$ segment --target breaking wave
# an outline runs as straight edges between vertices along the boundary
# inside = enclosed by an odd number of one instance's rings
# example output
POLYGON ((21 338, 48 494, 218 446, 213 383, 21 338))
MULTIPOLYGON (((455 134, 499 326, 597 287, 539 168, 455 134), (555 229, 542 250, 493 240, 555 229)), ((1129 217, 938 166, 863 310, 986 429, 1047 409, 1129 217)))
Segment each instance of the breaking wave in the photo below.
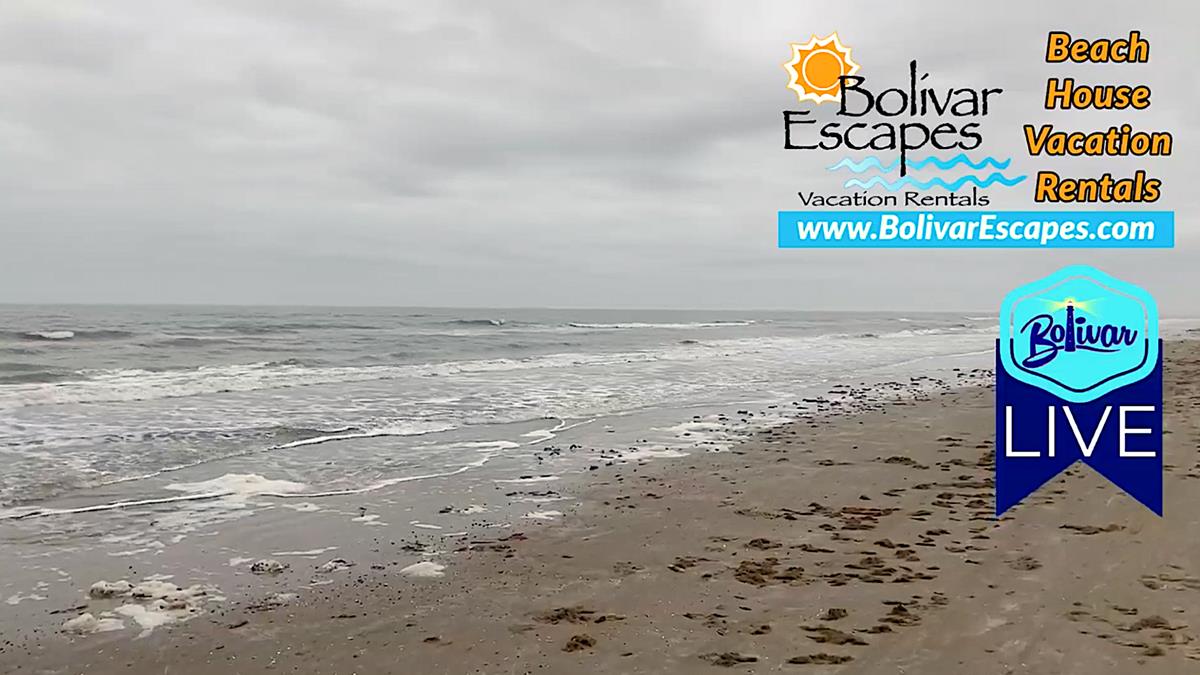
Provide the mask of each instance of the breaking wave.
POLYGON ((723 321, 701 322, 669 323, 653 323, 639 322, 617 323, 584 323, 572 322, 567 325, 573 328, 607 330, 634 329, 684 329, 750 326, 757 322, 747 320, 745 321, 723 321))
POLYGON ((451 325, 474 326, 489 326, 496 327, 503 326, 507 323, 505 319, 494 319, 485 318, 481 319, 456 319, 445 322, 446 324, 451 325))
POLYGON ((121 339, 133 336, 132 332, 120 330, 81 330, 54 329, 6 333, 9 337, 21 340, 34 341, 94 340, 121 339))
MULTIPOLYGON (((784 336, 713 339, 700 342, 679 342, 659 348, 636 351, 596 352, 566 352, 517 358, 476 359, 417 364, 342 366, 307 365, 295 359, 160 370, 130 369, 79 371, 49 387, 37 383, 9 385, 0 390, 0 410, 27 406, 153 400, 214 394, 408 378, 439 377, 515 371, 576 370, 580 368, 623 366, 633 363, 701 361, 741 354, 757 354, 773 350, 787 353, 780 358, 815 355, 829 341, 926 339, 939 336, 986 334, 995 331, 995 327, 971 327, 964 324, 945 328, 908 329, 889 333, 832 334, 790 337, 784 336)), ((658 327, 689 326, 724 326, 730 323, 705 324, 649 324, 658 327)), ((624 328, 635 324, 588 324, 624 328)))

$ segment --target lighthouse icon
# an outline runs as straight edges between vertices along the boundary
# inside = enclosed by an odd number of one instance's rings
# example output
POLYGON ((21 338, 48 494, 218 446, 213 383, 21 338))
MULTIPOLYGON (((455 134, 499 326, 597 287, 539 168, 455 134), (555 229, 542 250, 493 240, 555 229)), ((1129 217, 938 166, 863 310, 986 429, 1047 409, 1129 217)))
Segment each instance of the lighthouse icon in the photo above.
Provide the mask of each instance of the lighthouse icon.
POLYGON ((1066 315, 1064 343, 1063 348, 1066 353, 1076 352, 1075 327, 1075 305, 1073 299, 1067 299, 1065 309, 1066 315))

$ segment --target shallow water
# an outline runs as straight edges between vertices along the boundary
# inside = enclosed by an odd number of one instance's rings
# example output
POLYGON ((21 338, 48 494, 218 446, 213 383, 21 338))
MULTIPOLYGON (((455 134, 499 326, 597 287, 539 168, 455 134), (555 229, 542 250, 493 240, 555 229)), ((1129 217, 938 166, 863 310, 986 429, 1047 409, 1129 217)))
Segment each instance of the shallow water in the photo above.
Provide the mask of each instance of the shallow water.
MULTIPOLYGON (((881 314, 526 310, 117 307, 8 307, 0 308, 0 450, 6 469, 0 476, 0 507, 10 516, 46 508, 46 501, 121 482, 130 500, 179 497, 163 493, 163 475, 186 471, 190 483, 212 482, 213 490, 245 488, 219 484, 222 476, 246 471, 303 485, 309 493, 356 491, 418 477, 464 471, 517 447, 547 441, 566 428, 584 424, 604 432, 634 414, 671 420, 668 410, 785 399, 828 382, 846 380, 921 360, 923 372, 941 357, 988 350, 995 323, 991 317, 942 314, 891 316, 881 314)), ((660 449, 702 440, 700 432, 682 439, 670 423, 643 441, 660 449)))

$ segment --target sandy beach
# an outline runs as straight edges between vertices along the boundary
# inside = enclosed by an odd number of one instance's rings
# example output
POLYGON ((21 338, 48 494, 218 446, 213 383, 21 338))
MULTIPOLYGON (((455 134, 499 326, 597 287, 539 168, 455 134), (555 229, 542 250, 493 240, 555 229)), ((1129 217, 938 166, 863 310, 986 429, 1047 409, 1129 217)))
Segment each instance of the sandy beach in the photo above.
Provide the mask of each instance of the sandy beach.
MULTIPOLYGON (((886 673, 1193 673, 1200 669, 1200 543, 1191 535, 1200 520, 1199 466, 1195 458, 1200 422, 1193 413, 1200 396, 1200 347, 1194 341, 1170 342, 1166 354, 1166 518, 1158 518, 1079 464, 997 521, 992 512, 993 400, 979 373, 964 372, 926 394, 885 402, 843 386, 837 406, 827 398, 796 402, 808 418, 776 428, 732 449, 670 461, 597 467, 581 491, 579 505, 544 523, 527 520, 502 536, 469 537, 444 555, 411 565, 411 544, 382 530, 349 568, 324 570, 332 581, 295 590, 313 573, 306 560, 274 574, 260 574, 260 594, 213 603, 199 616, 136 639, 126 632, 77 636, 50 629, 7 641, 0 653, 7 673, 686 673, 709 672, 886 673)), ((49 610, 63 620, 105 605, 81 593, 79 606, 49 610)))

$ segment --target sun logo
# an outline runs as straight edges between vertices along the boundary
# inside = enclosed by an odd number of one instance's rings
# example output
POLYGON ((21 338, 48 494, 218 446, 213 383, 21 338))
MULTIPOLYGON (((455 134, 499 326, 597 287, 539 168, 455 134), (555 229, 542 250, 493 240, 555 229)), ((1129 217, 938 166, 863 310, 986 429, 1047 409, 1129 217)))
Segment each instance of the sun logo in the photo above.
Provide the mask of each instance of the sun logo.
POLYGON ((851 48, 843 46, 836 32, 821 39, 814 35, 806 44, 790 43, 792 50, 792 59, 783 65, 790 78, 787 88, 795 92, 800 101, 809 100, 819 104, 828 101, 837 101, 841 98, 840 77, 855 74, 861 66, 851 59, 851 48))

